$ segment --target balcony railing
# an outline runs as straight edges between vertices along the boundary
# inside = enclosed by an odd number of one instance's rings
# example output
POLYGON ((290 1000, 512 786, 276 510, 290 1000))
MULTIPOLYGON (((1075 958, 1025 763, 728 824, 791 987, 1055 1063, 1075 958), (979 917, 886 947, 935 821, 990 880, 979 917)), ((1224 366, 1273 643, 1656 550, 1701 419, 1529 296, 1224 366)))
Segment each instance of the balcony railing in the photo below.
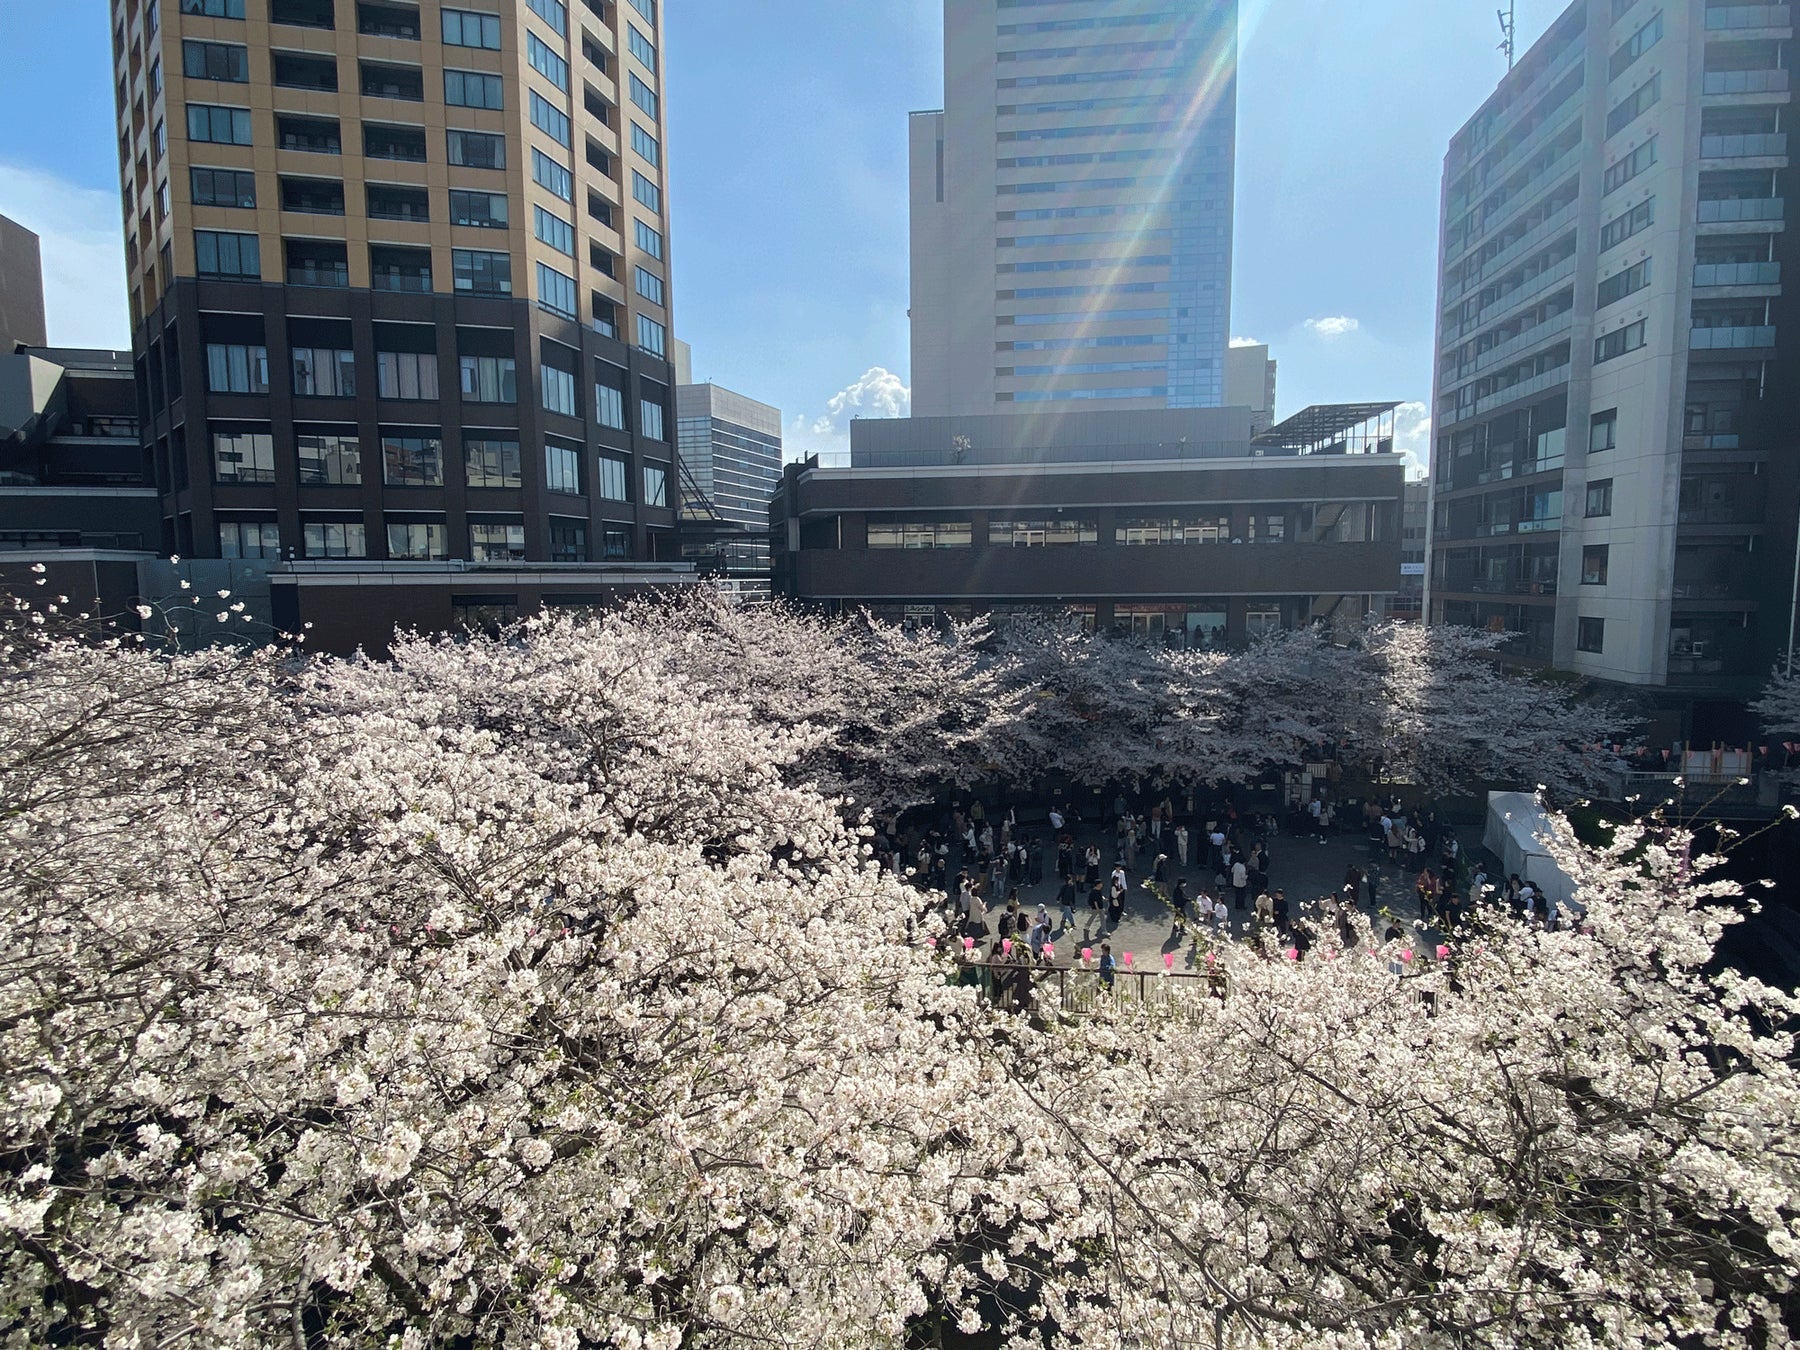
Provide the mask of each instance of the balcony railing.
POLYGON ((1693 285, 1697 287, 1747 285, 1778 285, 1781 279, 1781 265, 1776 260, 1738 263, 1695 264, 1693 285))
POLYGON ((1772 325, 1757 326, 1738 326, 1698 327, 1691 329, 1689 347, 1693 350, 1718 350, 1748 348, 1773 347, 1776 343, 1776 328, 1772 325))
POLYGON ((1745 133, 1722 135, 1703 135, 1701 139, 1701 155, 1703 159, 1720 159, 1785 156, 1787 152, 1787 137, 1785 133, 1770 132, 1766 133, 1745 133))
POLYGON ((1698 203, 1698 223, 1728 223, 1784 219, 1786 202, 1781 197, 1702 200, 1698 203))
POLYGON ((1784 69, 1745 69, 1747 70, 1705 71, 1703 82, 1703 93, 1708 95, 1747 94, 1787 91, 1790 86, 1789 72, 1784 69))
POLYGON ((1710 31, 1729 31, 1751 29, 1788 27, 1791 23, 1790 6, 1785 4, 1742 5, 1708 8, 1705 12, 1705 28, 1710 31))

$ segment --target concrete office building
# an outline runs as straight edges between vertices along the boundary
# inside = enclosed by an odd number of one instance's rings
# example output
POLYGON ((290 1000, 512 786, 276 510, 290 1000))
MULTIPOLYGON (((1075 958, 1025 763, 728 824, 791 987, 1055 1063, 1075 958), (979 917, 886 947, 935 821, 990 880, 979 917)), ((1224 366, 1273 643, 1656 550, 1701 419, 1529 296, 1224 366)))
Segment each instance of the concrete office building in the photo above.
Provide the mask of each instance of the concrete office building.
POLYGON ((505 612, 564 586, 590 596, 605 588, 578 569, 678 559, 658 0, 565 5, 564 0, 475 0, 443 5, 370 0, 111 0, 133 342, 142 396, 142 439, 163 497, 162 549, 193 557, 292 560, 299 571, 388 576, 360 605, 397 594, 399 575, 416 594, 394 614, 427 627, 450 623, 453 586, 466 609, 505 612), (560 567, 537 584, 516 584, 522 570, 560 567), (499 590, 478 575, 483 565, 505 569, 499 590))
POLYGON ((1266 429, 1275 422, 1277 374, 1277 362, 1270 358, 1268 344, 1245 344, 1231 346, 1226 355, 1226 368, 1224 405, 1230 407, 1247 407, 1257 414, 1256 423, 1258 431, 1266 429))
POLYGON ((891 622, 924 622, 1014 611, 1074 611, 1092 627, 1123 630, 1182 644, 1234 643, 1317 620, 1355 622, 1381 609, 1398 588, 1404 458, 1393 451, 1392 403, 1313 407, 1260 434, 1246 408, 1125 411, 1043 410, 1034 415, 863 420, 853 423, 850 468, 790 464, 772 508, 777 593, 833 609, 864 608, 891 622))
POLYGON ((782 472, 782 424, 779 410, 716 385, 707 383, 677 385, 677 453, 680 472, 682 549, 684 558, 750 588, 750 593, 767 596, 769 575, 769 503, 782 472))
POLYGON ((1515 631, 1514 657, 1653 692, 1652 701, 1696 717, 1687 730, 1703 735, 1706 707, 1756 688, 1788 641, 1792 616, 1800 386, 1794 381, 1795 321, 1784 285, 1794 241, 1789 149, 1791 6, 1698 0, 1578 0, 1562 13, 1451 143, 1444 174, 1429 613, 1431 620, 1515 631))
POLYGON ((44 347, 48 342, 41 268, 40 242, 37 235, 9 218, 0 215, 0 355, 10 354, 17 346, 44 347))
POLYGON ((1237 0, 1196 0, 1175 7, 1155 0, 1049 0, 1024 6, 1004 0, 947 0, 945 7, 945 108, 913 115, 910 127, 912 406, 915 417, 993 414, 1035 402, 1103 403, 1121 409, 1218 406, 1224 400, 1231 272, 1236 103, 1237 0))

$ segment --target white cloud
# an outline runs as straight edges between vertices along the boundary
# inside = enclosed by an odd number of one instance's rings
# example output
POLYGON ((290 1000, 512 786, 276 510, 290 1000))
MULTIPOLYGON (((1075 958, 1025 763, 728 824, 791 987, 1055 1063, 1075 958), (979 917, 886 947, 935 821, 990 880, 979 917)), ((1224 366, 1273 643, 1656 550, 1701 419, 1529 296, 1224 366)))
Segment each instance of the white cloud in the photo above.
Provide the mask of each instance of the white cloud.
POLYGON ((1230 339, 1229 346, 1232 348, 1250 347, 1264 345, 1256 339, 1248 337, 1234 337, 1230 339))
POLYGON ((784 438, 784 449, 790 459, 820 452, 841 451, 848 447, 850 420, 859 417, 893 418, 910 416, 910 390, 897 375, 877 365, 826 401, 823 415, 799 413, 790 420, 784 438))
POLYGON ((1360 323, 1355 317, 1338 315, 1307 319, 1304 326, 1310 331, 1327 340, 1333 340, 1360 329, 1360 323))
POLYGON ((1407 457, 1410 468, 1427 471, 1432 424, 1427 403, 1416 401, 1401 403, 1394 413, 1395 449, 1407 457))
POLYGON ((0 212, 40 236, 46 300, 48 336, 53 345, 127 350, 130 338, 120 201, 117 193, 82 187, 40 170, 0 162, 0 212))

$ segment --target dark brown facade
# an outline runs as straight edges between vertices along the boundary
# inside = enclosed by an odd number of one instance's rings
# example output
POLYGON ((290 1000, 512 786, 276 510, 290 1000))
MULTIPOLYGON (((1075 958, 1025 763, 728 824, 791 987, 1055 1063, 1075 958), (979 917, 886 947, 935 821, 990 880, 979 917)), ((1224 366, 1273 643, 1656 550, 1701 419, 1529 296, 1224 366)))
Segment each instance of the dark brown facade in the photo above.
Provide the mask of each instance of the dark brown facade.
POLYGON ((1107 447, 1105 461, 1061 461, 1053 444, 1036 453, 993 452, 988 463, 957 462, 985 457, 971 442, 929 464, 917 453, 902 467, 789 466, 772 509, 777 591, 833 608, 867 607, 880 616, 912 620, 1016 609, 1072 609, 1099 628, 1116 627, 1185 642, 1235 641, 1318 619, 1357 620, 1399 589, 1404 460, 1389 449, 1368 453, 1305 453, 1276 445, 1210 443, 1201 454, 1182 444, 1107 447))

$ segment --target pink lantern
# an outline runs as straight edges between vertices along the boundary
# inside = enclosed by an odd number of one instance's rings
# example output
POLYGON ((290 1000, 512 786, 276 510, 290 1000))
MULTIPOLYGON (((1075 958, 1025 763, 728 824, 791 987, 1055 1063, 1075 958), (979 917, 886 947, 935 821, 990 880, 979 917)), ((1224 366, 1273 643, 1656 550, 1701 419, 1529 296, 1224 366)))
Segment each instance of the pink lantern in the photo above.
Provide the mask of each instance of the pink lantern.
POLYGON ((1172 953, 1165 953, 1163 958, 1166 970, 1172 970, 1174 959, 1174 954, 1172 953))
POLYGON ((1209 966, 1216 964, 1216 953, 1209 951, 1206 955, 1206 961, 1209 966))
POLYGON ((937 945, 936 939, 928 936, 925 940, 925 946, 929 949, 935 950, 937 945))
POLYGON ((1298 961, 1298 948, 1290 946, 1286 950, 1284 954, 1289 961, 1298 961))
POLYGON ((1404 949, 1399 953, 1399 957, 1402 962, 1410 964, 1413 959, 1413 953, 1410 948, 1404 949))
POLYGON ((1081 959, 1085 962, 1092 960, 1092 949, 1085 947, 1081 951, 1081 959))
POLYGON ((1450 949, 1447 945, 1439 944, 1436 949, 1437 958, 1441 961, 1449 959, 1450 954, 1450 949))
POLYGON ((972 951, 975 945, 975 940, 971 937, 966 937, 962 940, 966 951, 972 951))
POLYGON ((1004 954, 1010 954, 1013 944, 1011 939, 1003 939, 1002 946, 1002 950, 1004 954))
POLYGON ((1123 955, 1123 963, 1129 969, 1133 963, 1133 953, 1126 951, 1123 955))

